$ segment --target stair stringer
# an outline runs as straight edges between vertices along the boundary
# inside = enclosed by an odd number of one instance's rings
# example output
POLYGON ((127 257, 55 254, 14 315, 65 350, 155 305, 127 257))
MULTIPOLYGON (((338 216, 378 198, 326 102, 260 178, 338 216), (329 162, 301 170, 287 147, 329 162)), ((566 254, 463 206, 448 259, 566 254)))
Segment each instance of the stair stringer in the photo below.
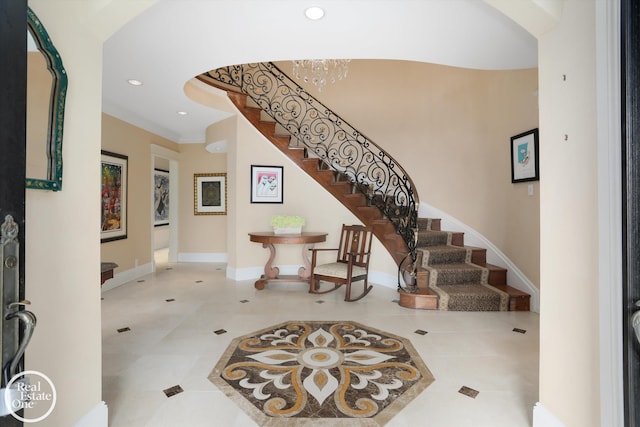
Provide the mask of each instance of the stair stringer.
POLYGON ((345 185, 346 183, 336 179, 337 172, 323 167, 321 161, 316 158, 308 157, 304 148, 290 145, 291 137, 277 134, 275 122, 262 120, 260 113, 261 109, 247 105, 247 94, 227 90, 228 96, 241 114, 270 142, 331 194, 344 206, 352 212, 364 225, 372 227, 374 234, 389 253, 398 266, 409 252, 408 248, 403 238, 395 232, 395 225, 389 220, 383 217, 381 212, 377 207, 369 205, 366 197, 354 188, 353 184, 345 185))

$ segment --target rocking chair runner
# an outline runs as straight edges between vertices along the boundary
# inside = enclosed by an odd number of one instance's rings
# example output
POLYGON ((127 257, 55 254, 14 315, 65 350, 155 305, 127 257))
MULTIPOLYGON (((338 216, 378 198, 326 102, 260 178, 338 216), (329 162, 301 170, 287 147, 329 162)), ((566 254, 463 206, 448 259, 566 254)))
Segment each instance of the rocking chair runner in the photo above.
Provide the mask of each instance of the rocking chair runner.
POLYGON ((368 269, 372 238, 372 228, 360 225, 343 225, 340 240, 339 248, 325 249, 308 249, 312 252, 309 293, 320 294, 327 293, 335 290, 346 284, 345 295, 345 301, 356 301, 364 297, 372 288, 368 283, 368 269), (337 258, 336 262, 326 264, 316 265, 317 253, 323 251, 337 251, 337 258), (355 298, 351 298, 351 288, 352 282, 363 281, 364 289, 362 293, 355 298), (334 282, 334 287, 327 290, 320 291, 320 281, 334 282))

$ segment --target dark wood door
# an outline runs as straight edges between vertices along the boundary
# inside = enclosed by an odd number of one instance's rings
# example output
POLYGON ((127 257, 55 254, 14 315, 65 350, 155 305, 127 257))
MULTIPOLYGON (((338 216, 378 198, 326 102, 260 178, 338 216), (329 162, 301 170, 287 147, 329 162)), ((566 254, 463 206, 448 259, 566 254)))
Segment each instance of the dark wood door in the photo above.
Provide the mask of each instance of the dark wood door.
MULTIPOLYGON (((27 76, 26 45, 27 23, 27 0, 12 0, 10 1, 0 1, 0 194, 0 223, 4 222, 6 216, 11 215, 20 228, 18 237, 20 244, 19 259, 24 261, 25 209, 25 152, 26 130, 26 82, 27 76)), ((8 427, 22 426, 23 424, 11 416, 0 417, 0 425, 8 427)), ((19 262, 20 297, 24 297, 24 262, 19 262)), ((9 324, 17 326, 17 322, 13 321, 9 324)))
POLYGON ((621 4, 622 116, 622 157, 623 211, 623 320, 625 411, 625 424, 630 427, 640 426, 640 343, 637 338, 632 324, 634 313, 640 310, 640 4, 634 0, 622 0, 621 4))

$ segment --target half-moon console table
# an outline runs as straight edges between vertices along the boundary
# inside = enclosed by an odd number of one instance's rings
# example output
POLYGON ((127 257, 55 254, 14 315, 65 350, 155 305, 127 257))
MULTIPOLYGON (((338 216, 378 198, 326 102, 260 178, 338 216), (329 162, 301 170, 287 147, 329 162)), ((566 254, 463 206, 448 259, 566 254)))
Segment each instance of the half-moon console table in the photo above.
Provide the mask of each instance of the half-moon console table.
POLYGON ((260 290, 264 289, 265 285, 270 282, 300 282, 309 283, 311 265, 308 256, 308 249, 313 248, 315 243, 326 241, 327 233, 315 232, 304 232, 300 234, 275 234, 272 232, 253 232, 249 233, 250 241, 254 242, 261 243, 264 248, 269 248, 270 252, 270 256, 265 266, 263 275, 255 283, 255 288, 260 290), (276 254, 275 244, 303 244, 302 255, 304 266, 299 268, 297 276, 293 275, 279 275, 279 268, 272 265, 274 259, 276 254))

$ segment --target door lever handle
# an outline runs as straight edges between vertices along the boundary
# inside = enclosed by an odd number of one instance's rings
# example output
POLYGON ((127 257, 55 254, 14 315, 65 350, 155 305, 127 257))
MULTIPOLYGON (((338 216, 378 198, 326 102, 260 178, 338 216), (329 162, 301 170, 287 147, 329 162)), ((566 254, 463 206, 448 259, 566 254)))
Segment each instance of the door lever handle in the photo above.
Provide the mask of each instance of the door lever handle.
POLYGON ((12 302, 7 305, 7 309, 13 308, 14 307, 19 307, 29 305, 32 303, 28 300, 22 300, 20 301, 12 302))
POLYGON ((6 321, 16 317, 24 326, 24 334, 16 352, 13 356, 11 360, 6 363, 3 370, 5 384, 13 378, 17 372, 18 364, 24 354, 25 350, 31 339, 37 320, 35 315, 29 311, 16 311, 9 314, 5 317, 6 321))

